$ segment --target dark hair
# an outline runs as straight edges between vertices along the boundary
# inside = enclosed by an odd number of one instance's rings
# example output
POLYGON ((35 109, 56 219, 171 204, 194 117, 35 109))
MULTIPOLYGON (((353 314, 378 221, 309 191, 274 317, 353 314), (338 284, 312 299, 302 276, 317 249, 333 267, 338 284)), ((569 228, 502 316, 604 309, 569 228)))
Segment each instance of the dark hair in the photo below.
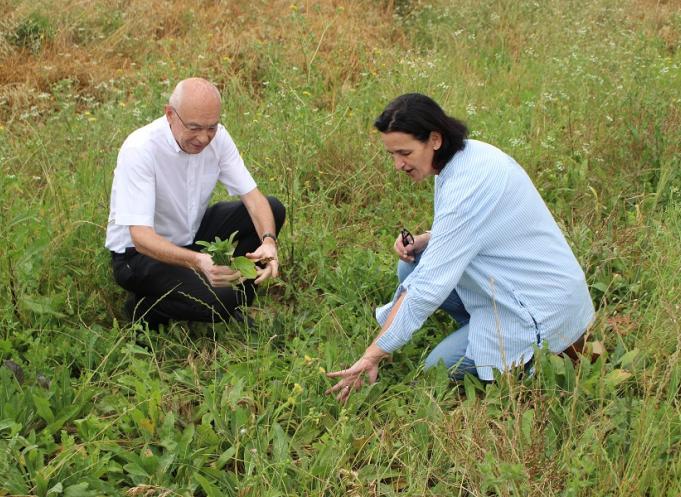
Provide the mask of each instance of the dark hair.
POLYGON ((394 99, 374 122, 374 127, 382 133, 395 132, 401 132, 410 134, 420 141, 425 142, 429 139, 431 132, 439 132, 442 136, 442 146, 435 153, 433 159, 433 167, 439 171, 449 162, 456 152, 464 149, 468 131, 466 125, 462 122, 445 114, 442 108, 430 97, 417 93, 408 93, 394 99))

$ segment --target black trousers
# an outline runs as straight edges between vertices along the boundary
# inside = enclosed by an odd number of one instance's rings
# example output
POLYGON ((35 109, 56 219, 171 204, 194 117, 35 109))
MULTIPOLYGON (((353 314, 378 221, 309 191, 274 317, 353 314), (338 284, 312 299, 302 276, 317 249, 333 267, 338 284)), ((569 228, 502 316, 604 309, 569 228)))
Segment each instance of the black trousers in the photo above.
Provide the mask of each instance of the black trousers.
MULTIPOLYGON (((255 286, 251 280, 232 287, 212 287, 202 274, 187 268, 167 264, 139 253, 133 248, 128 248, 125 254, 112 254, 113 275, 116 282, 134 295, 134 302, 128 302, 129 312, 134 310, 133 319, 144 319, 151 326, 168 323, 171 319, 180 320, 212 322, 227 320, 234 314, 237 307, 251 304, 255 293, 255 286)), ((261 242, 245 206, 241 201, 231 202, 220 202, 208 208, 205 213, 193 243, 185 248, 199 252, 202 247, 196 245, 196 241, 213 241, 217 235, 224 240, 237 230, 235 256, 243 255, 258 248, 261 242)), ((277 235, 285 222, 285 207, 275 197, 267 197, 274 215, 277 235)))

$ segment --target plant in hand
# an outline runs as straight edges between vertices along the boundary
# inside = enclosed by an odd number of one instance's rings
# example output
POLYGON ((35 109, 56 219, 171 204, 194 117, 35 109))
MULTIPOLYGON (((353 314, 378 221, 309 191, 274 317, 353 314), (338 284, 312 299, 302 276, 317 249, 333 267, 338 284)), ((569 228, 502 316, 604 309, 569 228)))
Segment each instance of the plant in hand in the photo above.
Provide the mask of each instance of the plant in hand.
POLYGON ((228 239, 224 240, 217 236, 213 242, 197 241, 196 244, 205 247, 201 252, 210 254, 216 265, 228 266, 235 270, 240 272, 243 277, 247 279, 252 279, 256 278, 257 274, 255 263, 251 260, 244 256, 233 257, 235 249, 234 239, 238 232, 236 231, 230 235, 228 239))

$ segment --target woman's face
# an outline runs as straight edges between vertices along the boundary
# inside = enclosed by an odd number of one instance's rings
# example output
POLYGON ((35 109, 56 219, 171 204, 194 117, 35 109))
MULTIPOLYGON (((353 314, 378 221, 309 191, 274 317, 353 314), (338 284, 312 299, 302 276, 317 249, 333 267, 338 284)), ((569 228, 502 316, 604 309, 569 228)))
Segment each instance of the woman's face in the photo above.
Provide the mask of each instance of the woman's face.
POLYGON ((429 138, 423 143, 410 134, 401 132, 388 132, 381 135, 385 148, 393 157, 396 170, 405 172, 414 182, 421 182, 424 178, 434 175, 438 172, 433 166, 433 159, 435 151, 439 149, 442 143, 441 135, 437 132, 431 132, 429 138))

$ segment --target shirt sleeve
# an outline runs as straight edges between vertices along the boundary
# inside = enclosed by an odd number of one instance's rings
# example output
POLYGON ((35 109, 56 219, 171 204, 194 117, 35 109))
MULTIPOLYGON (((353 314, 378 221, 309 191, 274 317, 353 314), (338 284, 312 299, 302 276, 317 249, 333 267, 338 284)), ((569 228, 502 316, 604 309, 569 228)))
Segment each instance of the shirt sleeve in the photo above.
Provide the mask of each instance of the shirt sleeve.
POLYGON ((218 142, 219 172, 218 180, 224 185, 230 195, 243 195, 253 190, 257 185, 247 168, 234 142, 228 132, 221 126, 219 135, 217 138, 218 142))
POLYGON ((431 231, 431 239, 416 268, 397 289, 391 302, 377 310, 376 316, 380 324, 384 323, 401 293, 406 295, 389 328, 377 341, 377 345, 386 352, 392 352, 407 343, 413 334, 434 311, 438 309, 455 288, 463 273, 479 252, 484 242, 483 228, 497 203, 503 189, 504 178, 490 178, 485 175, 470 174, 461 178, 449 178, 446 184, 436 190, 435 203, 435 214, 431 231))
POLYGON ((137 225, 154 227, 155 197, 155 191, 156 185, 153 159, 149 154, 134 147, 123 147, 119 153, 113 183, 113 188, 115 199, 114 223, 118 225, 127 226, 137 225))

